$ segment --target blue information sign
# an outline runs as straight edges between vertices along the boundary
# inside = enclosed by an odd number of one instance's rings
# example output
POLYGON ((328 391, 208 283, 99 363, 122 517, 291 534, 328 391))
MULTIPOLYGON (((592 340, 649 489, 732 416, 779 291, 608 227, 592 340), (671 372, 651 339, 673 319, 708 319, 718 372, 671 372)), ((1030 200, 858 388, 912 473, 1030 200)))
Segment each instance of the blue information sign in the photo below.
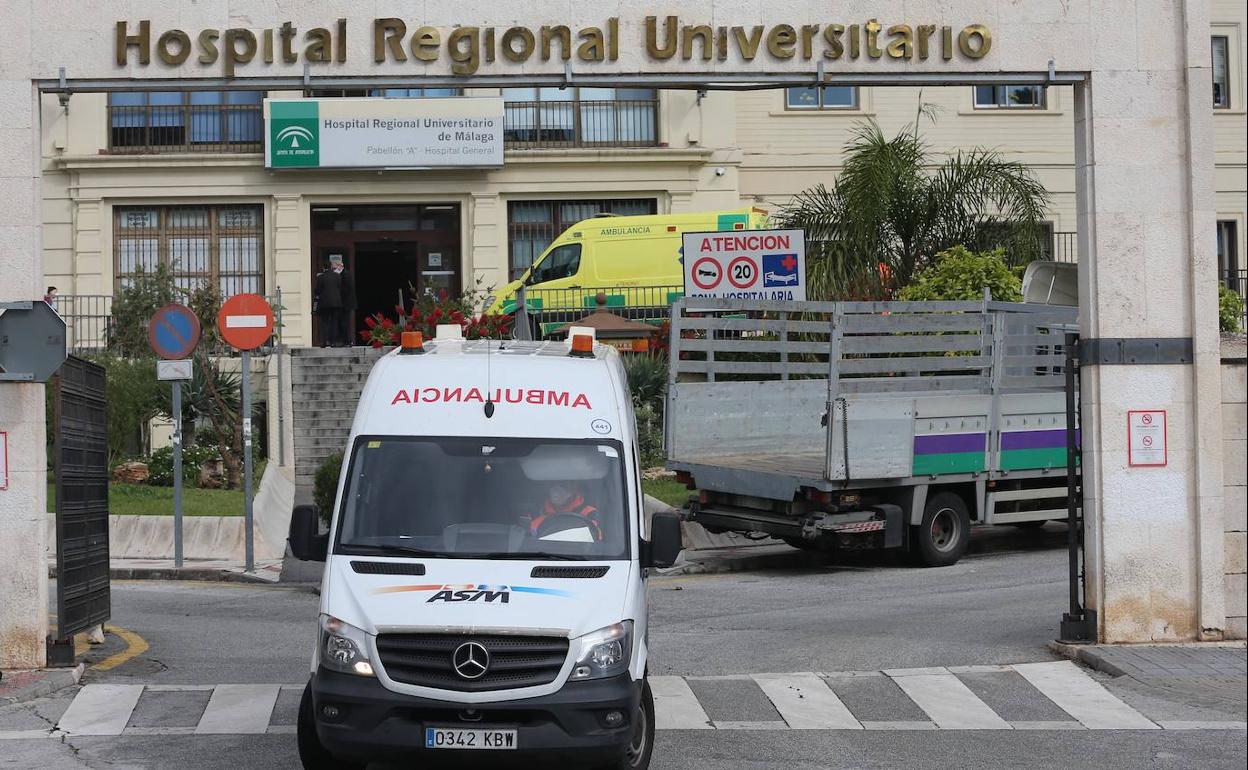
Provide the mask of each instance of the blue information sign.
POLYGON ((183 359, 189 356, 199 342, 201 331, 199 319, 190 308, 179 304, 169 304, 156 311, 149 323, 148 330, 149 343, 158 356, 164 359, 174 360, 183 359))

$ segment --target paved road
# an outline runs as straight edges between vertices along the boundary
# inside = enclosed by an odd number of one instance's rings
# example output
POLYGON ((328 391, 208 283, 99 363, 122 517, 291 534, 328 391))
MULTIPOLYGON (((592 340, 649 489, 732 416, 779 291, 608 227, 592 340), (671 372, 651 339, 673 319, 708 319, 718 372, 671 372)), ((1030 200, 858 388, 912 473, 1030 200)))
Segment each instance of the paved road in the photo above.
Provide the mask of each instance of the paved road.
MULTIPOLYGON (((977 536, 977 552, 951 569, 917 570, 878 555, 811 567, 786 557, 758 572, 653 579, 651 640, 660 726, 654 768, 997 767, 1243 767, 1247 759, 1240 713, 1228 713, 1078 669, 1047 651, 1066 597, 1062 528, 1041 533, 1003 531, 977 536)), ((133 582, 114 586, 114 623, 139 634, 149 648, 130 659, 110 641, 111 670, 87 672, 84 687, 0 712, 0 768, 297 768, 292 731, 300 683, 305 680, 318 598, 305 587, 133 582), (58 722, 68 737, 49 732, 58 722)))

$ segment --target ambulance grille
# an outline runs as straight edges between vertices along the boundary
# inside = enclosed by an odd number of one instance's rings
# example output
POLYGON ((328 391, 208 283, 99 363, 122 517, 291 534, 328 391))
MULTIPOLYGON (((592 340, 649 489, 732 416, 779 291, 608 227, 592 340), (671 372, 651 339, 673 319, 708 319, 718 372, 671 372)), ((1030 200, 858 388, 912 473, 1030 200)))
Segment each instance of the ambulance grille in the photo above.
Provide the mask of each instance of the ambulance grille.
POLYGON ((351 561, 352 570, 358 574, 416 575, 426 575, 425 565, 417 563, 381 562, 359 561, 351 561))
POLYGON ((579 567, 557 566, 534 566, 531 571, 531 578, 555 578, 578 579, 590 579, 603 577, 609 570, 609 566, 593 566, 579 567))
POLYGON ((376 643, 381 667, 392 680, 405 684, 453 691, 476 692, 522 688, 549 684, 556 679, 568 655, 569 643, 567 637, 457 634, 386 633, 378 635, 376 643), (478 679, 465 679, 455 671, 452 658, 456 649, 470 641, 483 645, 491 657, 486 673, 478 679))

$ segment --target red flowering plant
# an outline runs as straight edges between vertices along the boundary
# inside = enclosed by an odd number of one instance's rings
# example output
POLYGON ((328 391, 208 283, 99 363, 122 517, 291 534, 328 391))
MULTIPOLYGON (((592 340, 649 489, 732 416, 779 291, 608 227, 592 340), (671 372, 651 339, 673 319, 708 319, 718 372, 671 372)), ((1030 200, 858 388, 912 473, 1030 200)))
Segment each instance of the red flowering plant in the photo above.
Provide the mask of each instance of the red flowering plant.
POLYGON ((376 348, 397 345, 404 331, 420 331, 426 340, 435 337, 436 327, 441 324, 457 324, 463 328, 463 336, 467 339, 501 339, 510 335, 512 318, 508 316, 475 313, 481 292, 477 289, 467 291, 457 298, 452 298, 445 289, 419 294, 413 288, 410 308, 396 304, 394 318, 380 312, 365 318, 366 328, 359 333, 364 342, 376 348))

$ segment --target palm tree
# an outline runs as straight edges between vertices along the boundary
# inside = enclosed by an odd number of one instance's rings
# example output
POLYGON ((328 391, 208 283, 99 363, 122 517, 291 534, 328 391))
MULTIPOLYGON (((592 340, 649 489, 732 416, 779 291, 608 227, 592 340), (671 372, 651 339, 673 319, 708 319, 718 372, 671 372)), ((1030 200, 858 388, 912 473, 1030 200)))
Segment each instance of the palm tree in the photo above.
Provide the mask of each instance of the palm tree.
POLYGON ((981 248, 1004 246, 1010 263, 1019 264, 1041 256, 1038 224, 1050 196, 1026 165, 1004 160, 999 152, 981 148, 959 151, 940 162, 919 134, 919 122, 932 111, 924 105, 913 123, 906 126, 890 141, 873 119, 857 123, 847 144, 843 169, 830 190, 822 184, 798 194, 777 216, 780 227, 805 229, 808 249, 808 296, 812 299, 871 299, 891 296, 895 290, 906 285, 939 251, 957 245, 981 248))

